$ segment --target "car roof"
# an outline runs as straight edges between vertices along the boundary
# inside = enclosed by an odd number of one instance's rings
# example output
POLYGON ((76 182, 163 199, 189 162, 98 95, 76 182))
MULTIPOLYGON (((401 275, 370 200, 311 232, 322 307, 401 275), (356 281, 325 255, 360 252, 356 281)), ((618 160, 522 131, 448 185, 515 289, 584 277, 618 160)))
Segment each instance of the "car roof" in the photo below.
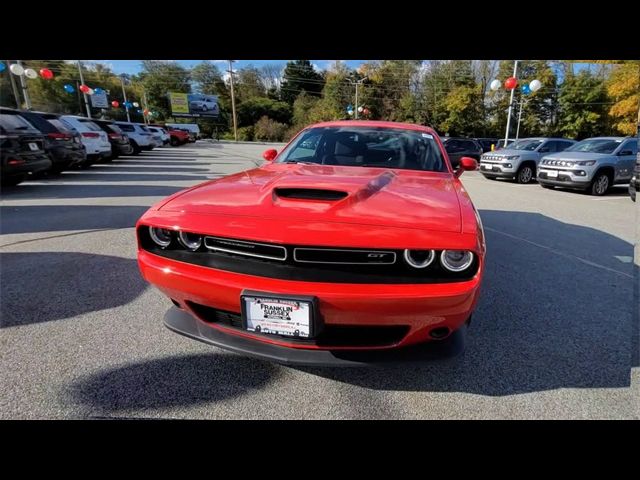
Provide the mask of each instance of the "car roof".
POLYGON ((637 137, 625 137, 621 136, 617 137, 613 136, 608 136, 610 137, 592 137, 583 139, 582 141, 587 140, 622 140, 635 138, 637 137))
POLYGON ((332 121, 317 123, 309 126, 306 128, 325 127, 358 126, 368 127, 406 129, 427 132, 432 134, 435 136, 439 136, 431 127, 409 123, 384 121, 360 120, 340 120, 338 121, 332 121))

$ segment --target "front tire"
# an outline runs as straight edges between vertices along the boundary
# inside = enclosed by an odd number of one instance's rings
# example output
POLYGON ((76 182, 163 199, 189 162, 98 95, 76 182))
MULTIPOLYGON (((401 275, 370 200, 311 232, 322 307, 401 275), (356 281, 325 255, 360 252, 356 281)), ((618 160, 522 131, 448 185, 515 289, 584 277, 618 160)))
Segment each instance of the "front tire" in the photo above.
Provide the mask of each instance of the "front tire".
POLYGON ((133 156, 139 155, 141 151, 141 149, 135 141, 132 141, 130 142, 133 150, 132 153, 133 156))
POLYGON ((534 172, 533 168, 529 165, 525 165, 521 166, 518 171, 516 175, 516 179, 517 183, 522 184, 526 184, 531 183, 534 177, 534 172))
POLYGON ((610 187, 610 178, 606 173, 598 172, 592 182, 589 190, 590 190, 591 195, 597 196, 601 196, 605 195, 608 191, 610 187))

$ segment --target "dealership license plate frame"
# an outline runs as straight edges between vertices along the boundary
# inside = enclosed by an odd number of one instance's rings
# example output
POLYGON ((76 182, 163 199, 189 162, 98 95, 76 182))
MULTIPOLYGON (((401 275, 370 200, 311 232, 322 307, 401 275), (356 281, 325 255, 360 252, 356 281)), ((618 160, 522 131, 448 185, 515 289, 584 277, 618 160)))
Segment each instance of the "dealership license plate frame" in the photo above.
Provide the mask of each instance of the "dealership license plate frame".
POLYGON ((321 330, 321 321, 319 313, 317 297, 313 296, 289 294, 278 294, 274 293, 248 290, 243 290, 240 296, 242 329, 251 333, 297 340, 307 340, 315 338, 321 330), (309 336, 298 336, 275 332, 259 332, 249 329, 248 324, 248 302, 252 299, 268 300, 285 303, 286 302, 296 302, 308 304, 309 315, 308 322, 309 336))

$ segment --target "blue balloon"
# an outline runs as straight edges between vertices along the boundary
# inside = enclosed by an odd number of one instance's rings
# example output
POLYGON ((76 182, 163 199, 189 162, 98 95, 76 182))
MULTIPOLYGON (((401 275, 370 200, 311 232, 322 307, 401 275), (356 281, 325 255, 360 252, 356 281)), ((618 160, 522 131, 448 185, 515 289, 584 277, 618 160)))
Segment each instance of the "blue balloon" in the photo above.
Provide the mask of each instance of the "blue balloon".
POLYGON ((130 108, 132 107, 132 103, 128 101, 126 102, 124 102, 124 104, 126 108, 130 108))
POLYGON ((94 88, 94 93, 97 94, 101 94, 105 91, 99 87, 95 87, 97 88, 94 88))
POLYGON ((2 62, 0 62, 0 72, 4 71, 6 68, 5 64, 2 62))
POLYGON ((526 84, 521 87, 521 89, 522 93, 526 95, 530 94, 531 92, 530 86, 527 84, 526 84))
POLYGON ((69 93, 74 93, 75 91, 74 87, 73 86, 69 84, 65 84, 63 87, 66 92, 69 93))

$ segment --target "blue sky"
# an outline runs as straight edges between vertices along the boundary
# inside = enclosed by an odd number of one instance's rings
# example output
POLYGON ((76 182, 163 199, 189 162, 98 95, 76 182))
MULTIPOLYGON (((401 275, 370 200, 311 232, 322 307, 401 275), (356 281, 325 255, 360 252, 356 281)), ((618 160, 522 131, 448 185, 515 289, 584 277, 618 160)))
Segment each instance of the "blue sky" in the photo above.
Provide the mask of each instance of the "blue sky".
MULTIPOLYGON (((97 62, 106 64, 116 73, 137 74, 141 69, 141 62, 138 60, 92 60, 88 62, 97 62)), ((243 68, 250 64, 258 67, 267 64, 280 64, 284 67, 288 60, 237 60, 234 64, 234 68, 243 68)), ((320 69, 325 69, 333 60, 311 60, 311 63, 315 65, 320 69)), ((177 62, 186 67, 189 68, 203 61, 201 60, 177 60, 177 62)), ((228 64, 226 60, 209 60, 215 64, 222 70, 228 69, 228 64)), ((350 68, 355 68, 367 60, 346 60, 345 62, 350 68)))

